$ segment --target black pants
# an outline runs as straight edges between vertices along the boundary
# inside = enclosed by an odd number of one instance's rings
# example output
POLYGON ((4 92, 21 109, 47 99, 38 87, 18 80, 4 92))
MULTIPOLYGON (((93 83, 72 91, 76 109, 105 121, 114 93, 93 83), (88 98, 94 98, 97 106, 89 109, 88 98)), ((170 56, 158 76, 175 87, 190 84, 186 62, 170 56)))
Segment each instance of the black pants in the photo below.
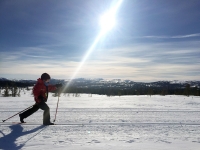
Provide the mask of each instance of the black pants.
POLYGON ((50 113, 48 105, 44 102, 40 102, 42 103, 36 104, 31 108, 21 114, 22 119, 23 118, 26 118, 31 115, 37 111, 38 111, 39 108, 43 110, 44 110, 43 117, 43 124, 49 124, 50 122, 50 113))

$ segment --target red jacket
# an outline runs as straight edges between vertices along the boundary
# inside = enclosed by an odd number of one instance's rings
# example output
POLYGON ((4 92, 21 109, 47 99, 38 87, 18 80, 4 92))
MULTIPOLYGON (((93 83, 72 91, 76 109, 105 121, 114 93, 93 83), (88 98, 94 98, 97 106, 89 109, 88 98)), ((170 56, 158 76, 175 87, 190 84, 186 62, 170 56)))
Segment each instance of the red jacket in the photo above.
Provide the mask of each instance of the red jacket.
POLYGON ((43 81, 42 79, 41 81, 40 77, 37 81, 36 85, 33 87, 33 92, 34 98, 36 102, 37 103, 41 103, 39 102, 44 101, 46 102, 48 97, 48 92, 51 91, 58 89, 54 86, 52 85, 50 85, 46 86, 43 81))

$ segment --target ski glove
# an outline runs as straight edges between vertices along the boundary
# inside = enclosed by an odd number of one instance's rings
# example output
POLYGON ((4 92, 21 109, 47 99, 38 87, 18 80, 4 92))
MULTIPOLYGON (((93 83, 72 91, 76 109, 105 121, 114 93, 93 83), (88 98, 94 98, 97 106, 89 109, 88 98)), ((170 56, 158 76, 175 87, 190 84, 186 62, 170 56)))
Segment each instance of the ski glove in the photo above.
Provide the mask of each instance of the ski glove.
POLYGON ((55 86, 58 88, 62 87, 62 84, 56 84, 55 86))

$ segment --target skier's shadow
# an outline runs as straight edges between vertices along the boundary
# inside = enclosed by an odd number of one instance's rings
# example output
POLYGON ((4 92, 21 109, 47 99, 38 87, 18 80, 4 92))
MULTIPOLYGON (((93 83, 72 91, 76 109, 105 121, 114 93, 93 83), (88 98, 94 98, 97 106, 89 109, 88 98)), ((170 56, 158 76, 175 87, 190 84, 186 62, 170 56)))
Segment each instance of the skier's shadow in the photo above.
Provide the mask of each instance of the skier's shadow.
POLYGON ((22 148, 27 142, 33 138, 43 130, 47 127, 42 125, 38 127, 28 131, 24 131, 23 133, 23 127, 20 125, 13 125, 8 127, 12 130, 11 133, 10 133, 6 135, 0 130, 0 134, 1 134, 4 136, 0 138, 0 149, 5 150, 18 150, 22 148), (35 132, 38 132, 35 134, 31 137, 25 142, 23 144, 17 145, 15 142, 17 139, 18 138, 25 135, 30 134, 35 132), (36 131, 40 130, 39 132, 36 131))

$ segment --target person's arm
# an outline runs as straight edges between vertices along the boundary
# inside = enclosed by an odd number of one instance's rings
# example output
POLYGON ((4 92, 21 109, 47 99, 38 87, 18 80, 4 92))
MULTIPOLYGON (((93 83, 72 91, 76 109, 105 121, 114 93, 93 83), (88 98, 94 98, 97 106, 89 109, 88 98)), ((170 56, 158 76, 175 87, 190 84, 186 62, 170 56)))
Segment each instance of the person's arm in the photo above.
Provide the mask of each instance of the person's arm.
POLYGON ((48 91, 50 92, 56 90, 58 88, 54 85, 48 85, 48 91))
POLYGON ((50 91, 50 92, 62 87, 62 84, 57 84, 55 85, 48 85, 48 91, 50 91))

